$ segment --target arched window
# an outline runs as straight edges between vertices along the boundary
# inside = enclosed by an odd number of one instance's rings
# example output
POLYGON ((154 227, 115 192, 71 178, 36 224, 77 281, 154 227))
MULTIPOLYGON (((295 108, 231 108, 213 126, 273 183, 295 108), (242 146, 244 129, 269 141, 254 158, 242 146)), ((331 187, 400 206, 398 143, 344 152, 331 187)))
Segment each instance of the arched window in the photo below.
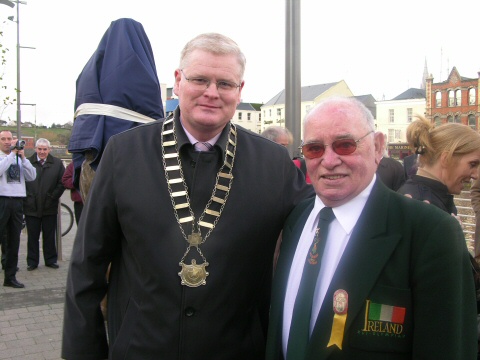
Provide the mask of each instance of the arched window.
POLYGON ((475 120, 475 115, 471 114, 469 115, 468 116, 468 124, 472 129, 477 130, 476 119, 475 120))
POLYGON ((436 107, 441 107, 441 105, 442 95, 440 91, 437 91, 436 94, 436 107))
POLYGON ((441 118, 439 116, 435 116, 434 119, 435 126, 440 126, 441 124, 441 118))
POLYGON ((453 123, 453 116, 449 115, 447 118, 447 122, 449 123, 453 123))
POLYGON ((455 96, 454 92, 455 91, 451 90, 448 93, 448 107, 452 107, 454 106, 455 96))
POLYGON ((469 88, 469 105, 475 105, 476 97, 476 90, 475 88, 471 88, 470 90, 469 88))
POLYGON ((459 89, 460 90, 456 90, 455 95, 456 95, 456 99, 455 104, 457 106, 461 106, 461 102, 462 98, 461 94, 461 90, 459 89))
POLYGON ((455 115, 455 123, 461 123, 461 119, 460 115, 455 115))

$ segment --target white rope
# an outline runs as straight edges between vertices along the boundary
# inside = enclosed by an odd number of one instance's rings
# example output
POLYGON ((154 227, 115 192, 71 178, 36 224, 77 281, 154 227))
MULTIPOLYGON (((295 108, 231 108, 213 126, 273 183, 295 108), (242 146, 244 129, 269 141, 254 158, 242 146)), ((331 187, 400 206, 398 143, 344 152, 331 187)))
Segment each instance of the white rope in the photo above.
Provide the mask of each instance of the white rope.
POLYGON ((110 116, 124 120, 143 123, 148 123, 156 120, 147 116, 131 110, 117 106, 107 104, 91 103, 82 103, 76 110, 74 116, 75 120, 79 115, 101 115, 110 116))

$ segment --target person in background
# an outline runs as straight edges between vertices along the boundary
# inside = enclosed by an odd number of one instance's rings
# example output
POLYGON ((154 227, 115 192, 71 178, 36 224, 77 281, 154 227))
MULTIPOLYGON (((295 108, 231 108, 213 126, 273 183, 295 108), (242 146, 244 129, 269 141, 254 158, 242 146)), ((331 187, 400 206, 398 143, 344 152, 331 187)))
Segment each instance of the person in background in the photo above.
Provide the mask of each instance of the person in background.
POLYGON ((272 125, 272 126, 267 127, 260 135, 272 141, 285 147, 288 147, 293 141, 293 137, 291 132, 286 128, 285 127, 272 125))
POLYGON ((18 288, 24 288, 24 284, 20 283, 16 278, 16 273, 18 269, 18 255, 23 218, 23 200, 26 196, 25 181, 31 181, 35 180, 36 174, 36 170, 25 156, 23 146, 16 146, 18 142, 13 140, 11 131, 0 131, 0 144, 1 148, 0 155, 0 236, 2 236, 2 267, 5 269, 3 286, 18 288))
POLYGON ((111 137, 102 156, 80 221, 72 251, 67 282, 62 349, 62 357, 68 359, 207 359, 211 360, 236 359, 264 360, 274 249, 285 219, 296 204, 313 193, 300 170, 293 165, 287 149, 230 122, 242 97, 245 57, 234 41, 220 34, 209 33, 199 35, 187 43, 181 53, 179 66, 175 71, 174 93, 179 97, 179 106, 167 119, 139 126, 111 137), (108 289, 108 341, 100 304, 108 289), (141 151, 134 151, 126 144, 142 144, 141 151), (111 269, 108 284, 104 276, 110 263, 111 269))
POLYGON ((71 200, 73 201, 74 207, 75 220, 77 225, 79 221, 83 207, 83 203, 81 195, 79 191, 75 187, 73 182, 74 178, 74 164, 72 160, 66 168, 62 178, 62 183, 65 188, 70 190, 71 200))
POLYGON ((436 127, 429 121, 422 117, 418 117, 415 121, 410 124, 407 131, 411 133, 414 141, 418 145, 419 153, 418 162, 419 166, 416 174, 411 176, 398 191, 401 194, 408 195, 415 199, 428 202, 457 217, 457 211, 454 201, 454 194, 460 194, 466 184, 470 184, 471 179, 478 179, 478 169, 480 162, 480 134, 468 127, 461 124, 449 123, 436 127))
POLYGON ((473 181, 471 188, 471 204, 473 208, 475 215, 476 223, 474 237, 474 256, 478 263, 480 261, 480 176, 477 175, 477 179, 473 181))
MULTIPOLYGON (((285 127, 272 125, 266 128, 260 135, 268 139, 286 147, 293 143, 293 137, 291 132, 285 127)), ((306 169, 305 160, 301 157, 293 159, 294 164, 302 171, 305 176, 305 181, 306 179, 307 184, 311 184, 310 178, 306 169)))
POLYGON ((419 201, 414 201, 387 188, 375 174, 384 146, 384 134, 374 132, 374 117, 362 103, 353 98, 332 97, 322 101, 307 114, 304 123, 304 140, 302 149, 317 197, 304 201, 293 210, 284 227, 282 244, 272 287, 272 298, 266 360, 293 359, 383 360, 388 359, 474 359, 476 354, 476 306, 471 267, 463 233, 458 221, 439 209, 419 201))
POLYGON ((386 186, 394 191, 396 191, 404 184, 405 180, 404 168, 400 162, 388 156, 386 149, 384 151, 376 172, 377 175, 382 181, 386 186))
POLYGON ((24 212, 28 236, 27 259, 27 270, 30 271, 37 269, 40 257, 39 246, 40 233, 42 233, 43 247, 43 257, 46 266, 55 269, 59 268, 57 261, 58 256, 56 246, 57 217, 60 198, 65 189, 62 183, 62 179, 65 169, 61 160, 55 157, 50 154, 51 148, 49 140, 41 138, 36 141, 35 152, 29 159, 36 170, 37 176, 35 180, 26 183, 27 196, 24 200, 24 212))
MULTIPOLYGON (((422 117, 417 117, 417 120, 411 123, 407 130, 412 136, 414 141, 421 149, 418 159, 418 168, 416 175, 412 175, 398 192, 412 198, 429 203, 454 216, 461 225, 461 220, 457 213, 457 209, 454 202, 454 194, 460 194, 466 185, 471 183, 472 179, 478 182, 478 172, 480 161, 480 134, 469 127, 459 123, 449 123, 434 127, 431 122, 422 117)), ((469 256, 475 278, 480 270, 473 256, 469 256)), ((477 298, 477 314, 480 313, 480 298, 477 298)), ((480 290, 480 283, 476 282, 477 295, 480 290)))

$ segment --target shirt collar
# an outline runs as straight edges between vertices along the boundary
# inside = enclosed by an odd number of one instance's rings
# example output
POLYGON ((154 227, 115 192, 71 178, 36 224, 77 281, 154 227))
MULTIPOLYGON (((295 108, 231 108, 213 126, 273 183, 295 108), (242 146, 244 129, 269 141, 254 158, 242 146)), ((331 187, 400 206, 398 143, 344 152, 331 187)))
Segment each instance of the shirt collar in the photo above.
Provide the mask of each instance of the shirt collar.
MULTIPOLYGON (((367 187, 357 196, 345 204, 335 207, 332 209, 335 215, 336 219, 342 227, 346 233, 350 235, 360 216, 371 192, 377 176, 375 174, 367 187)), ((316 228, 318 223, 320 210, 324 208, 325 206, 318 196, 316 196, 313 212, 317 214, 313 226, 312 231, 316 228)))

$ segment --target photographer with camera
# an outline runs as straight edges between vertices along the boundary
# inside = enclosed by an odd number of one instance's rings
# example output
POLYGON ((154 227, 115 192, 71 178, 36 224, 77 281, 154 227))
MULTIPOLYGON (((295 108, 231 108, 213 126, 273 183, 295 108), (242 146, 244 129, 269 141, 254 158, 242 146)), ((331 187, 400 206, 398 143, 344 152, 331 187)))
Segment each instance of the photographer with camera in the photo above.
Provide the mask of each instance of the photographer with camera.
POLYGON ((23 284, 17 281, 16 276, 18 261, 18 255, 23 216, 23 200, 26 196, 26 190, 25 181, 33 181, 36 177, 36 170, 32 165, 29 160, 25 158, 24 149, 25 142, 22 140, 13 140, 11 131, 0 131, 0 144, 1 148, 0 155, 0 235, 2 239, 2 267, 5 271, 4 278, 4 286, 16 288, 24 288, 23 284))

